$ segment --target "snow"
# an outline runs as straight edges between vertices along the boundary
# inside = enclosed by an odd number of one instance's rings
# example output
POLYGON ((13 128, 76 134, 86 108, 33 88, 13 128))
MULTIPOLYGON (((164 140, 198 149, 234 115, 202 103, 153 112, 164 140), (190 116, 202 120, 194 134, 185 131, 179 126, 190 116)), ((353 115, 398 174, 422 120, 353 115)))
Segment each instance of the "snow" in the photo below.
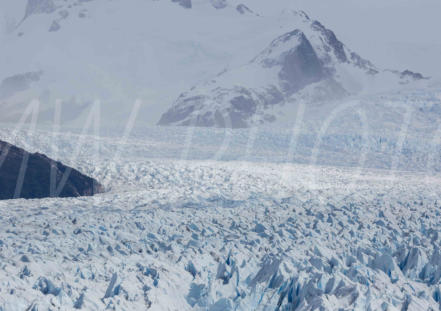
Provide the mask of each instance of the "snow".
MULTIPOLYGON (((51 13, 32 14, 22 21, 25 14, 27 0, 3 1, 0 5, 0 17, 5 25, 0 31, 1 48, 0 53, 0 81, 13 76, 28 73, 43 72, 40 81, 33 83, 30 88, 2 102, 1 121, 15 120, 17 116, 32 99, 38 98, 42 104, 42 114, 39 122, 49 123, 53 120, 55 101, 60 98, 63 102, 62 121, 80 127, 84 122, 84 110, 98 98, 103 105, 102 121, 108 126, 119 122, 128 116, 133 102, 137 99, 142 99, 143 103, 137 122, 141 124, 156 124, 162 114, 173 104, 180 94, 209 79, 225 69, 238 69, 253 58, 276 38, 297 28, 299 24, 293 16, 292 10, 306 9, 313 19, 324 20, 324 25, 332 29, 337 25, 336 35, 345 34, 343 42, 355 42, 364 48, 353 48, 363 56, 368 44, 377 56, 383 49, 380 41, 373 44, 363 39, 367 30, 352 21, 362 14, 344 14, 337 19, 335 12, 347 12, 340 4, 309 4, 302 1, 229 0, 224 9, 215 9, 209 1, 203 0, 193 1, 192 9, 187 9, 169 0, 152 1, 134 0, 129 3, 122 0, 68 1, 54 0, 57 10, 51 13), (235 8, 243 3, 257 14, 240 14, 235 8), (54 22, 61 27, 58 31, 48 32, 54 22), (330 5, 333 13, 328 16, 323 13, 330 5), (348 31, 354 33, 355 41, 348 37, 348 31), (357 27, 358 31, 353 31, 352 26, 357 27)), ((406 48, 404 53, 416 53, 415 60, 430 64, 422 67, 432 69, 428 74, 418 66, 408 66, 408 62, 395 63, 401 53, 384 65, 384 60, 379 60, 381 68, 420 70, 425 75, 434 76, 437 71, 437 47, 430 50, 430 59, 424 46, 416 51, 406 48)), ((435 47, 439 42, 435 26, 428 22, 423 36, 431 39, 435 47)), ((410 25, 405 28, 420 29, 419 23, 395 23, 395 34, 403 35, 408 33, 399 30, 400 25, 410 25)), ((250 71, 244 78, 257 84, 263 83, 250 71)), ((434 8, 425 6, 425 11, 436 12, 434 8)), ((373 31, 376 36, 381 37, 380 31, 373 31)), ((412 35, 408 40, 423 37, 412 35)), ((437 18, 431 18, 430 23, 436 23, 437 18)), ((392 11, 390 18, 397 18, 392 11)))
MULTIPOLYGON (((136 130, 122 145, 117 135, 86 136, 82 147, 78 148, 79 136, 72 132, 50 133, 40 129, 30 134, 24 130, 13 133, 6 126, 0 132, 0 137, 32 151, 39 151, 71 165, 105 184, 108 192, 88 198, 0 201, 0 310, 24 310, 72 309, 95 310, 312 310, 420 310, 439 309, 441 268, 440 253, 440 175, 428 175, 410 162, 405 163, 411 171, 392 171, 375 167, 362 169, 286 162, 285 132, 262 129, 248 155, 238 148, 248 131, 230 131, 230 143, 219 156, 219 142, 227 130, 193 129, 194 137, 186 153, 188 158, 182 158, 185 134, 181 129, 155 127, 136 130), (71 157, 78 150, 78 157, 71 157)), ((323 154, 333 154, 324 146, 323 154)))

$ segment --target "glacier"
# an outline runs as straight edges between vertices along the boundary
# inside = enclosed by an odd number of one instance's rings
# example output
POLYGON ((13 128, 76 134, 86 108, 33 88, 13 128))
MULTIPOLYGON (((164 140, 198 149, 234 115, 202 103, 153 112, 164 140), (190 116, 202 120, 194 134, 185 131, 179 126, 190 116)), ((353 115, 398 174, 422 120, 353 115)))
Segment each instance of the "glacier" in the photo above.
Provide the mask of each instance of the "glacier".
MULTIPOLYGON (((0 201, 0 310, 147 310, 439 310, 441 305, 440 204, 439 175, 430 174, 408 161, 402 163, 403 168, 395 171, 374 165, 359 170, 355 167, 286 162, 283 131, 261 129, 248 155, 235 144, 242 144, 244 131, 212 129, 194 129, 193 141, 183 158, 182 129, 153 127, 135 130, 124 143, 110 131, 100 136, 89 135, 79 147, 80 135, 74 132, 12 131, 7 127, 0 130, 0 137, 32 151, 38 151, 69 164, 103 183, 107 192, 92 197, 31 200, 0 201), (231 143, 219 154, 219 141, 227 131, 231 131, 231 143), (273 143, 267 147, 268 136, 273 143)), ((333 153, 324 147, 323 153, 333 153)), ((306 147, 299 143, 299 150, 306 147)))

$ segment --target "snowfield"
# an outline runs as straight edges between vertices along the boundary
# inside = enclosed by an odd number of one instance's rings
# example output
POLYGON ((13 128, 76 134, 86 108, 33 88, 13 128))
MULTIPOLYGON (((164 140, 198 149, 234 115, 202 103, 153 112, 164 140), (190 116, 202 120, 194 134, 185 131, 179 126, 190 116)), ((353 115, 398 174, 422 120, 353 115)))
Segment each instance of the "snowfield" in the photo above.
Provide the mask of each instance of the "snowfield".
MULTIPOLYGON (((286 163, 286 150, 280 142, 286 140, 281 132, 260 131, 253 145, 239 150, 245 131, 229 131, 231 140, 223 149, 219 147, 219 129, 193 129, 193 140, 186 140, 183 129, 153 128, 136 132, 123 142, 112 135, 83 137, 85 144, 78 149, 81 137, 72 133, 52 134, 41 129, 30 135, 23 131, 14 134, 3 127, 0 137, 29 150, 43 152, 94 177, 106 186, 108 192, 89 198, 0 201, 0 310, 211 310, 439 310, 441 306, 441 259, 440 248, 441 206, 440 176, 427 174, 422 170, 392 172, 386 169, 376 169, 373 160, 369 169, 286 163)), ((324 144, 323 158, 337 159, 339 153, 324 144)), ((297 149, 306 150, 305 145, 300 142, 297 149)))

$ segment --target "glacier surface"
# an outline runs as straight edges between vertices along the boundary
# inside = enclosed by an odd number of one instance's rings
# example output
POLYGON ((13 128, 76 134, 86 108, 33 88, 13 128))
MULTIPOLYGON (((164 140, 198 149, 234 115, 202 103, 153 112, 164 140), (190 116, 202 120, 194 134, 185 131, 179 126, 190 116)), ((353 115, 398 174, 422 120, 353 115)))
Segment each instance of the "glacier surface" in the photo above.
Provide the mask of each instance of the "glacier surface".
MULTIPOLYGON (((245 131, 231 131, 231 142, 219 153, 219 141, 228 130, 194 129, 193 141, 186 150, 182 129, 154 127, 136 131, 124 142, 111 134, 84 137, 74 133, 55 133, 38 130, 32 133, 1 128, 0 137, 29 150, 42 152, 96 178, 105 185, 107 192, 93 197, 66 199, 14 200, 0 202, 0 310, 212 310, 439 310, 441 301, 440 206, 440 177, 414 167, 412 171, 381 169, 372 162, 372 167, 364 169, 286 162, 283 132, 261 130, 248 154, 240 148, 245 131)), ((324 154, 332 155, 334 151, 324 148, 324 154)), ((299 142, 298 149, 307 147, 299 142)))

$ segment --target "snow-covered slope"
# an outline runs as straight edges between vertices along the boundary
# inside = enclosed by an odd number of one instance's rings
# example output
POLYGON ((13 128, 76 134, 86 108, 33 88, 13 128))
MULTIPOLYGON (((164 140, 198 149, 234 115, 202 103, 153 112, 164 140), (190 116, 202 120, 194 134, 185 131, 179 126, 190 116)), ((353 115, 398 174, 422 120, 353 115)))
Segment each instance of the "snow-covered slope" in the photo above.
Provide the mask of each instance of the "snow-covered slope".
MULTIPOLYGON (((218 1, 194 0, 190 1, 100 0, 87 1, 71 0, 18 0, 0 4, 6 21, 0 35, 1 48, 0 53, 0 121, 18 120, 31 99, 37 99, 41 102, 39 122, 51 122, 54 117, 56 99, 62 99, 61 117, 64 124, 82 125, 92 103, 97 99, 101 101, 101 123, 109 125, 127 120, 136 98, 143 102, 136 122, 154 124, 181 94, 198 85, 190 94, 208 96, 209 100, 201 110, 210 108, 213 115, 218 98, 232 98, 250 92, 254 102, 260 97, 256 117, 259 121, 271 120, 275 116, 261 107, 279 102, 281 96, 286 96, 312 82, 317 82, 311 88, 321 90, 316 97, 328 96, 330 92, 336 97, 361 88, 371 89, 371 75, 377 68, 353 54, 323 26, 290 9, 286 1, 218 1), (297 29, 304 34, 301 46, 312 45, 320 64, 315 61, 318 77, 304 76, 305 71, 283 66, 284 61, 289 62, 295 56, 284 58, 283 53, 297 47, 296 35, 286 42, 279 41, 297 29), (280 67, 286 68, 286 75, 281 77, 288 83, 278 83, 280 67), (202 87, 218 73, 227 71, 216 79, 217 83, 208 82, 208 90, 202 87), (303 77, 298 85, 291 85, 298 76, 303 77), (278 46, 274 51, 269 51, 271 41, 278 46), (218 89, 211 91, 216 87, 231 92, 228 96, 218 89), (349 84, 347 80, 356 80, 356 84, 349 84)), ((238 125, 248 124, 248 116, 239 116, 238 125)), ((164 117, 162 123, 176 123, 173 118, 164 117)), ((382 79, 375 79, 379 84, 391 86, 382 79)), ((213 124, 213 117, 199 125, 213 124)), ((241 107, 250 105, 246 102, 236 104, 241 107)), ((300 54, 298 62, 306 60, 300 54)), ((393 73, 383 75, 397 77, 393 73)))
MULTIPOLYGON (((2 138, 63 161, 96 178, 107 186, 108 192, 91 198, 0 201, 0 310, 148 310, 404 310, 415 311, 440 309, 440 205, 439 176, 379 170, 359 170, 282 163, 256 162, 251 156, 239 162, 182 160, 178 157, 159 160, 157 152, 166 151, 167 143, 181 151, 181 129, 153 129, 155 141, 147 134, 136 134, 124 142, 114 137, 81 137, 73 134, 36 132, 31 135, 19 131, 14 137, 7 128, 0 131, 2 138)), ((217 140, 215 129, 196 129, 196 137, 206 143, 197 146, 203 154, 210 143, 217 140)), ((285 151, 277 147, 278 135, 270 132, 266 134, 275 143, 269 149, 276 153, 285 151)), ((241 152, 234 149, 225 150, 225 158, 233 158, 241 152)), ((262 139, 256 149, 261 150, 267 140, 262 139)))
POLYGON ((240 128, 278 121, 276 116, 272 112, 274 106, 291 106, 300 101, 307 104, 337 100, 356 94, 382 91, 397 88, 398 85, 425 79, 422 75, 408 70, 402 72, 381 70, 349 49, 337 39, 336 35, 319 22, 311 19, 303 12, 294 12, 285 13, 286 24, 292 24, 293 30, 276 38, 261 52, 248 63, 243 66, 222 72, 215 77, 181 95, 170 110, 161 117, 159 125, 186 125, 240 128))

